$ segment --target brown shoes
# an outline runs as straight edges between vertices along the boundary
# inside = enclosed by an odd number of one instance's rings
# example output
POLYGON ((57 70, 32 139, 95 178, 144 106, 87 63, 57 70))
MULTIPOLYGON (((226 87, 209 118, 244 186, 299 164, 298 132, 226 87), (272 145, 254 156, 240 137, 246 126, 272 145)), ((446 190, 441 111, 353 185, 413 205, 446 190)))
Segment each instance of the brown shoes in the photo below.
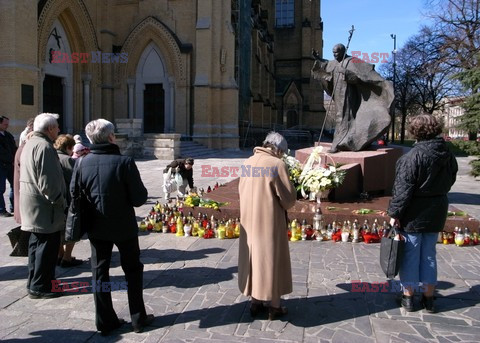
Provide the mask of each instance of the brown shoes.
POLYGON ((429 313, 435 313, 434 300, 434 296, 428 297, 424 295, 422 297, 421 303, 423 307, 429 313))
POLYGON ((269 321, 277 319, 287 314, 288 313, 288 309, 285 307, 281 307, 277 308, 273 307, 269 307, 269 315, 268 319, 271 320, 269 321))
POLYGON ((266 311, 267 309, 268 308, 264 306, 263 302, 252 302, 250 306, 250 313, 252 317, 255 317, 259 314, 266 311))
POLYGON ((152 324, 155 318, 153 314, 148 314, 145 318, 144 320, 143 320, 139 323, 135 325, 132 322, 133 329, 135 333, 139 333, 143 332, 144 328, 152 324))

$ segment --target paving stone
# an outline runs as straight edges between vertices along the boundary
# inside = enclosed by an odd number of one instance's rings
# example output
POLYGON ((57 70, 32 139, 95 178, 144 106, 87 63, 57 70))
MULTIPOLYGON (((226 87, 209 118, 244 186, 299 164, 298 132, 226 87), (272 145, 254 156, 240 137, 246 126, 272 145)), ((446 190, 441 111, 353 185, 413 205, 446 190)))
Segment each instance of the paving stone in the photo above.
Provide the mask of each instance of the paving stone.
POLYGON ((431 323, 447 324, 452 325, 466 325, 464 326, 471 325, 465 321, 466 320, 452 318, 444 316, 426 315, 423 316, 423 321, 431 323))
POLYGON ((428 343, 428 340, 427 340, 422 337, 418 335, 412 335, 403 333, 399 333, 399 338, 400 338, 407 342, 416 343, 428 343))
POLYGON ((478 331, 478 327, 466 326, 459 326, 446 324, 442 324, 432 323, 431 326, 432 330, 440 333, 447 334, 452 334, 450 333, 459 334, 461 333, 466 334, 470 334, 474 335, 478 334, 480 339, 480 334, 478 331))
POLYGON ((374 331, 383 332, 401 332, 409 334, 415 334, 416 332, 411 326, 406 323, 402 321, 396 320, 390 320, 378 318, 372 318, 371 320, 374 331))
POLYGON ((372 338, 368 338, 362 335, 355 334, 347 331, 341 330, 336 330, 336 331, 331 340, 332 343, 358 343, 374 342, 376 341, 372 338))
MULTIPOLYGON (((255 319, 251 318, 248 309, 248 298, 240 294, 237 283, 238 240, 199 239, 194 237, 177 237, 171 234, 141 233, 139 239, 144 270, 144 296, 147 312, 156 315, 153 325, 141 334, 134 334, 129 323, 110 336, 102 337, 95 331, 93 298, 90 293, 80 293, 50 300, 33 300, 26 297, 25 284, 27 258, 9 258, 10 245, 4 234, 17 224, 8 218, 0 219, 0 258, 0 340, 51 341, 57 342, 68 336, 74 342, 225 342, 385 342, 418 342, 427 340, 441 342, 480 342, 478 331, 480 320, 480 247, 455 247, 451 245, 438 245, 439 281, 436 304, 439 313, 430 315, 419 309, 411 314, 402 310, 395 301, 395 293, 353 292, 351 281, 358 280, 369 283, 384 282, 385 278, 378 264, 379 245, 373 244, 348 244, 309 241, 290 244, 294 280, 294 292, 284 297, 290 313, 281 320, 270 322, 264 314, 255 319), (52 312, 63 321, 52 320, 52 312)), ((157 199, 163 200, 158 178, 161 167, 171 161, 138 161, 138 167, 151 196, 149 203, 135 210, 139 220, 145 216, 157 199)), ((91 282, 89 241, 83 240, 75 245, 74 255, 87 261, 79 268, 57 268, 57 277, 65 282, 80 281, 91 282)), ((112 292, 112 299, 118 315, 130 321, 126 292, 112 292)), ((113 250, 110 274, 113 281, 124 281, 118 250, 113 250)), ((211 186, 212 180, 200 177, 198 167, 193 174, 199 187, 211 186)), ((208 159, 209 164, 225 163, 224 160, 208 159)), ((243 159, 229 159, 229 164, 242 163, 243 159)))
POLYGON ((412 326, 423 338, 428 339, 432 339, 434 338, 431 334, 429 330, 426 326, 422 325, 420 325, 412 324, 412 326))
POLYGON ((478 330, 477 329, 477 334, 464 334, 460 333, 456 335, 459 339, 459 341, 465 342, 469 342, 476 343, 480 342, 480 334, 478 334, 478 330))

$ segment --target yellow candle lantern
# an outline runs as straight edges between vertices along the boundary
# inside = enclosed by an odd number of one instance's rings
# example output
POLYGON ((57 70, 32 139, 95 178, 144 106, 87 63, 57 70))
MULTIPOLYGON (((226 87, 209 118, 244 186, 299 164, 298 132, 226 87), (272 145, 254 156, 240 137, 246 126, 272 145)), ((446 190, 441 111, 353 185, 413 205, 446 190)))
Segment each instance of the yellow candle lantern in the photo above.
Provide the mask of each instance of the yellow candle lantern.
POLYGON ((234 228, 233 223, 230 219, 227 223, 226 228, 226 238, 230 239, 233 238, 234 238, 234 228))
POLYGON ((147 230, 147 226, 145 222, 146 221, 141 221, 139 225, 139 231, 142 231, 143 232, 147 230))
POLYGON ((183 223, 183 222, 181 218, 182 217, 178 217, 177 219, 176 226, 176 236, 184 236, 183 223))
POLYGON ((154 231, 157 232, 161 232, 163 227, 163 224, 161 220, 160 220, 156 221, 156 222, 154 226, 154 231))
POLYGON ((235 225, 234 231, 234 235, 236 238, 240 237, 240 222, 237 218, 235 225))
MULTIPOLYGON (((290 240, 293 241, 298 241, 299 239, 297 229, 297 222, 295 218, 294 220, 292 220, 290 228, 291 230, 291 236, 290 240)), ((300 238, 301 240, 301 237, 300 238)))
POLYGON ((199 225, 197 220, 194 220, 192 227, 192 236, 197 236, 198 234, 199 225))

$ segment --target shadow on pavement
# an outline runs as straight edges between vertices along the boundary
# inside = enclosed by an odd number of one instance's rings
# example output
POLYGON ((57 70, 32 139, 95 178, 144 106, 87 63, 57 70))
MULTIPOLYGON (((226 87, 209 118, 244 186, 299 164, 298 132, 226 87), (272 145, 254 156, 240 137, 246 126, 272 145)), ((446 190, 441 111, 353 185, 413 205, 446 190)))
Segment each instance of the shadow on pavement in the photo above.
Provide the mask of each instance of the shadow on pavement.
MULTIPOLYGON (((150 249, 141 251, 141 260, 144 264, 155 263, 171 263, 179 261, 199 260, 208 257, 208 255, 223 253, 226 249, 218 248, 207 248, 209 249, 193 250, 189 250, 187 251, 175 249, 150 249)), ((114 252, 118 255, 118 252, 114 252)))
MULTIPOLYGON (((390 315, 403 315, 395 299, 395 293, 367 293, 349 292, 345 293, 304 298, 290 299, 283 302, 290 309, 288 314, 278 320, 288 322, 297 327, 314 327, 326 324, 339 323, 346 320, 357 319, 369 321, 368 316, 372 314, 388 311, 390 315)), ((199 328, 209 328, 241 323, 250 323, 256 320, 267 320, 267 313, 260 314, 254 319, 249 313, 249 302, 232 304, 186 311, 164 315, 155 312, 156 317, 152 326, 145 328, 145 332, 153 331, 159 328, 180 324, 191 323, 193 327, 197 325, 192 323, 198 321, 199 328)), ((64 339, 68 334, 71 342, 84 342, 91 338, 93 332, 77 330, 46 330, 30 332, 30 334, 37 337, 5 340, 5 342, 18 342, 22 341, 35 342, 55 342, 64 339)), ((439 298, 436 303, 439 313, 449 311, 472 307, 480 303, 480 286, 474 286, 466 292, 453 294, 448 296, 439 298)), ((130 332, 131 328, 128 324, 109 335, 108 341, 114 342, 122 339, 122 334, 130 332)), ((208 272, 212 273, 211 268, 187 268, 187 273, 201 273, 208 272)), ((362 330, 366 336, 372 336, 372 326, 367 323, 362 330)), ((165 281, 166 285, 177 283, 173 279, 165 281)), ((205 282, 194 282, 190 285, 197 286, 205 284, 205 282)), ((348 288, 348 284, 338 284, 338 288, 348 288)), ((229 273, 235 272, 233 267, 227 269, 229 273)), ((218 280, 218 274, 217 278, 213 277, 208 282, 218 280)), ((172 273, 176 273, 180 270, 172 270, 172 273)), ((224 270, 219 274, 226 274, 224 270)))
POLYGON ((0 281, 14 280, 27 279, 28 270, 26 265, 22 265, 18 266, 8 266, 0 267, 0 281))
MULTIPOLYGON (((86 331, 71 329, 64 330, 60 329, 51 329, 49 330, 44 330, 36 331, 29 333, 31 335, 35 337, 11 339, 1 340, 4 342, 14 343, 17 342, 37 342, 41 343, 50 342, 60 342, 65 341, 66 337, 68 337, 68 341, 72 343, 81 342, 85 342, 89 340, 95 333, 91 331, 86 331)), ((108 338, 108 342, 114 342, 119 341, 123 338, 119 335, 113 335, 108 338)))
MULTIPOLYGON (((200 260, 208 257, 208 255, 223 253, 226 249, 218 248, 207 248, 209 249, 191 250, 187 251, 175 249, 149 249, 141 250, 141 256, 140 258, 143 264, 166 263, 173 263, 179 261, 183 261, 200 260)), ((27 279, 28 270, 26 265, 21 265, 19 266, 10 266, 0 267, 0 281, 27 279)), ((91 271, 90 259, 87 259, 82 265, 69 268, 63 268, 57 267, 56 274, 57 278, 63 279, 91 271)), ((120 267, 120 255, 118 251, 113 251, 110 268, 120 267)), ((163 270, 162 273, 168 273, 170 270, 163 270)), ((152 273, 155 271, 148 271, 144 273, 152 273)), ((87 281, 83 277, 80 281, 87 281)), ((183 274, 183 272, 177 272, 177 274, 183 274)), ((213 270, 215 268, 207 268, 213 270)), ((92 280, 90 276, 88 280, 92 280)), ((222 273, 225 270, 221 269, 222 273)))
MULTIPOLYGON (((205 267, 195 267, 175 269, 148 271, 144 271, 144 289, 149 289, 163 287, 188 288, 197 288, 205 285, 216 284, 226 281, 232 280, 235 273, 237 273, 237 266, 224 269, 205 267)), ((76 284, 81 283, 91 285, 92 280, 91 276, 86 277, 74 278, 65 276, 57 278, 63 283, 76 284)), ((91 293, 91 287, 89 286, 83 289, 64 293, 65 296, 87 294, 91 293)), ((109 277, 112 284, 120 284, 125 281, 125 277, 121 275, 109 277)))
POLYGON ((448 195, 449 203, 453 205, 454 204, 459 204, 476 205, 480 204, 480 194, 467 193, 455 192, 449 192, 448 195))

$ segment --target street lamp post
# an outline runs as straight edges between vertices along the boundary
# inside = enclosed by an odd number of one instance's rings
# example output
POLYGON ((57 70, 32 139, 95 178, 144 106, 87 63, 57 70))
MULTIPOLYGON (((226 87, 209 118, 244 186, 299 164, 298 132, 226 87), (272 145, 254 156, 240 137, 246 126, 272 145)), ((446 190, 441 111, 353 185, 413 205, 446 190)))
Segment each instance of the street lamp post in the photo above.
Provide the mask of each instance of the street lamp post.
POLYGON ((392 108, 392 115, 391 113, 392 119, 391 123, 392 133, 392 137, 391 141, 394 142, 395 136, 395 105, 396 75, 396 34, 391 34, 391 38, 393 39, 394 43, 394 50, 392 51, 393 57, 393 80, 394 98, 394 102, 392 108))

